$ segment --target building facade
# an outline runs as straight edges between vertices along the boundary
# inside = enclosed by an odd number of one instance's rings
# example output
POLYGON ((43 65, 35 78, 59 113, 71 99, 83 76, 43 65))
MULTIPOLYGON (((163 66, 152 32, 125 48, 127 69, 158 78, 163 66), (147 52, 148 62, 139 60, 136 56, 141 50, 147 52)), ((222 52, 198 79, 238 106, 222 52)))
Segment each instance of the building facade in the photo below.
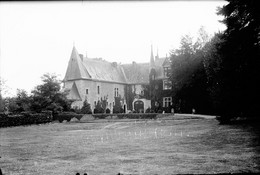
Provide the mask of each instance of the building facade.
POLYGON ((120 102, 125 112, 131 111, 144 112, 149 108, 155 109, 159 107, 168 107, 172 101, 172 97, 170 96, 171 84, 169 81, 170 62, 168 58, 158 58, 158 53, 154 60, 152 48, 151 51, 150 63, 137 63, 133 62, 132 64, 118 64, 115 62, 111 63, 101 59, 93 59, 85 57, 81 54, 78 53, 75 47, 73 47, 71 55, 63 82, 64 84, 64 90, 68 90, 68 98, 74 101, 72 107, 82 108, 84 100, 87 100, 93 110, 99 101, 106 100, 106 107, 112 111, 115 104, 115 97, 121 98, 120 102))

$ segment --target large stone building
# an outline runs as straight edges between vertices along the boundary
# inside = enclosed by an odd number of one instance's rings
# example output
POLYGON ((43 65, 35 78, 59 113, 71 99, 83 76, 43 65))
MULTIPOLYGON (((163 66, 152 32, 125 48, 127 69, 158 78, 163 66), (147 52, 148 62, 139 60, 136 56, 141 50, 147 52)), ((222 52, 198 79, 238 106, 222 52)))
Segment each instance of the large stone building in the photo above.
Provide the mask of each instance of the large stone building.
POLYGON ((106 99, 107 106, 112 112, 115 101, 115 97, 120 97, 122 106, 123 106, 125 112, 134 110, 138 112, 143 112, 148 108, 154 109, 159 106, 164 107, 168 107, 173 99, 170 94, 171 84, 168 80, 168 73, 170 68, 170 64, 168 58, 158 58, 158 53, 154 60, 152 48, 151 53, 150 63, 137 63, 133 62, 132 64, 118 64, 115 62, 111 63, 101 59, 93 59, 85 57, 81 54, 78 53, 75 47, 73 47, 71 55, 64 80, 64 89, 69 91, 68 98, 74 100, 71 106, 81 108, 85 100, 87 100, 93 110, 98 102, 106 99))

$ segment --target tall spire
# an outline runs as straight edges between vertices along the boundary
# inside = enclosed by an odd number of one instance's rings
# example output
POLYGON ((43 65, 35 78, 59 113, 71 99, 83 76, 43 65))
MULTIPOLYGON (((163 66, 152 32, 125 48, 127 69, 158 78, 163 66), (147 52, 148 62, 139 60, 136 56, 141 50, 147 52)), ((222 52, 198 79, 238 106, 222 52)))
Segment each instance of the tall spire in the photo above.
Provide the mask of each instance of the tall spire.
POLYGON ((153 47, 151 44, 151 51, 150 64, 150 70, 153 68, 155 68, 155 65, 153 53, 153 47))
POLYGON ((155 60, 159 59, 158 48, 157 46, 157 55, 155 56, 155 60))

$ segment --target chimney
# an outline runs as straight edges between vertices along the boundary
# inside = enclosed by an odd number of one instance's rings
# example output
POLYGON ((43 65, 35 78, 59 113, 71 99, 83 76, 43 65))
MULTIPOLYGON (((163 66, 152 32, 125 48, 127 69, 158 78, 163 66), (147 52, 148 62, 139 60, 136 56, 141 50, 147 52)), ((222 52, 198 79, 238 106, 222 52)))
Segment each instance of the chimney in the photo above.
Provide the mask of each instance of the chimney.
POLYGON ((82 62, 83 60, 83 54, 79 54, 79 56, 81 60, 82 62))
POLYGON ((117 67, 117 62, 113 62, 111 63, 113 67, 117 67))

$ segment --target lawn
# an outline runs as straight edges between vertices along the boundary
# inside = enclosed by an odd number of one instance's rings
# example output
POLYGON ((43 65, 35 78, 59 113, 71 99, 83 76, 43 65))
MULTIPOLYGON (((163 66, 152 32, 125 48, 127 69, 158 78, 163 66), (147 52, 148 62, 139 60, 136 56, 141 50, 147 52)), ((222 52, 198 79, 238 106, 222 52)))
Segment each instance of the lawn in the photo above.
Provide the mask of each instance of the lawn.
POLYGON ((109 174, 114 175, 120 172, 124 174, 145 174, 150 175, 154 174, 203 173, 240 173, 245 172, 260 173, 259 137, 259 130, 250 126, 227 126, 219 125, 215 119, 196 119, 174 120, 161 120, 155 120, 124 122, 114 122, 80 123, 76 122, 64 123, 53 123, 41 125, 24 126, 8 128, 0 128, 0 167, 5 175, 31 174, 44 175, 50 174, 57 175, 75 175, 77 171, 82 174, 86 172, 91 175, 109 174))

